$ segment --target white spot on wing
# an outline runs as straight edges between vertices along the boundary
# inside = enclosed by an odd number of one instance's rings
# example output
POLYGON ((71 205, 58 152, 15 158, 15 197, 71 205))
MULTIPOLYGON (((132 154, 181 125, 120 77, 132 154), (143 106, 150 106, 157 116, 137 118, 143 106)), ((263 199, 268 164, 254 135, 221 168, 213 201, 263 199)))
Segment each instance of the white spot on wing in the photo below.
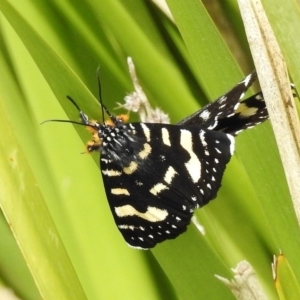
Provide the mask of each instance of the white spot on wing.
POLYGON ((124 173, 125 173, 129 175, 136 171, 138 167, 138 164, 136 162, 132 161, 132 163, 131 161, 128 167, 124 167, 123 169, 124 173))
POLYGON ((215 148, 216 152, 220 154, 221 153, 223 153, 217 148, 215 148))
POLYGON ((253 74, 250 74, 242 81, 245 85, 246 88, 249 84, 249 83, 253 76, 253 74))
POLYGON ((205 139, 205 131, 203 130, 201 130, 199 135, 201 142, 204 147, 207 147, 207 143, 205 139))
POLYGON ((122 206, 118 207, 115 207, 115 212, 119 218, 120 217, 137 216, 150 222, 157 222, 165 220, 168 215, 168 211, 164 210, 154 207, 148 206, 146 212, 144 213, 140 212, 137 210, 132 206, 127 204, 127 205, 122 206))
POLYGON ((162 136, 162 140, 165 145, 170 146, 171 146, 170 138, 169 136, 169 132, 166 128, 162 128, 161 130, 162 136))
MULTIPOLYGON (((204 152, 206 156, 209 156, 210 154, 208 150, 207 149, 208 144, 207 143, 205 139, 205 131, 203 130, 201 130, 199 135, 200 137, 200 139, 202 144, 205 148, 204 152)), ((221 153, 218 148, 215 148, 215 150, 219 153, 221 153)), ((206 173, 209 173, 208 169, 206 169, 206 173)), ((216 141, 216 143, 219 143, 219 141, 216 141)), ((209 164, 208 161, 205 163, 209 164)))
POLYGON ((154 194, 152 195, 156 195, 158 194, 163 190, 167 189, 169 188, 165 185, 161 183, 159 183, 155 185, 150 189, 150 193, 154 194))
POLYGON ((145 135, 147 142, 151 141, 150 140, 150 131, 148 127, 143 123, 140 123, 141 126, 145 135))
POLYGON ((169 165, 169 167, 164 177, 164 181, 169 184, 171 184, 172 181, 175 175, 178 174, 171 165, 170 167, 169 165))
POLYGON ((114 170, 110 169, 112 170, 108 170, 109 169, 105 170, 102 170, 102 174, 110 177, 117 176, 121 176, 122 174, 122 172, 114 170))
POLYGON ((140 151, 138 155, 140 156, 140 158, 144 159, 150 154, 152 149, 151 150, 151 146, 147 143, 144 144, 144 149, 140 151))
POLYGON ((124 224, 122 225, 118 225, 118 228, 123 229, 128 229, 133 231, 135 228, 133 225, 128 225, 124 224))
POLYGON ((192 135, 190 131, 183 129, 181 129, 180 143, 183 148, 186 149, 190 156, 190 160, 186 163, 185 164, 187 170, 192 179, 194 183, 198 182, 201 176, 201 163, 196 155, 193 150, 193 146, 192 135))
POLYGON ((223 95, 218 101, 221 105, 223 102, 227 100, 227 97, 223 95))
POLYGON ((107 164, 109 161, 107 159, 103 158, 101 158, 101 162, 102 161, 107 164))
MULTIPOLYGON (((215 128, 218 124, 218 120, 217 119, 213 121, 215 122, 207 128, 207 129, 211 130, 215 128)), ((222 113, 218 113, 217 116, 221 114, 222 113)))
POLYGON ((210 113, 208 109, 207 109, 203 111, 200 115, 201 118, 205 121, 207 121, 210 116, 211 113, 210 113))
MULTIPOLYGON (((239 101, 236 105, 235 103, 234 109, 233 107, 234 111, 238 111, 240 108, 241 104, 239 101)), ((237 112, 230 114, 233 115, 237 112)))
POLYGON ((229 139, 231 143, 230 146, 230 151, 231 155, 233 155, 235 147, 235 140, 233 136, 229 134, 227 134, 227 136, 229 139))
POLYGON ((112 188, 111 191, 112 194, 117 195, 125 195, 129 196, 130 195, 127 189, 123 188, 112 188))

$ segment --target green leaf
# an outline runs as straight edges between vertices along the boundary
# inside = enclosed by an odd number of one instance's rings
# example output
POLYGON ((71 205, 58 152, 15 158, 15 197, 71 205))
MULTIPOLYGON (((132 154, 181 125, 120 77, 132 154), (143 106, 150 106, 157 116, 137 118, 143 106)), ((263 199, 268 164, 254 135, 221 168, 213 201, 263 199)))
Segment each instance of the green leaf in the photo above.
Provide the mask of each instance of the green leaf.
MULTIPOLYGON (((3 142, 0 159, 1 179, 0 183, 1 187, 0 197, 1 201, 1 207, 13 233, 16 239, 43 298, 51 298, 86 299, 86 298, 74 270, 50 215, 44 201, 42 193, 28 160, 24 153, 22 148, 18 142, 18 138, 15 134, 16 123, 8 118, 7 106, 2 102, 0 107, 3 114, 1 121, 2 138, 3 142)), ((33 130, 27 115, 19 101, 20 105, 14 115, 18 120, 22 120, 23 131, 33 130)), ((7 92, 9 88, 13 88, 11 78, 3 77, 3 81, 7 84, 5 89, 2 84, 1 93, 3 99, 7 99, 7 92)), ((15 103, 20 99, 17 94, 9 92, 10 95, 14 95, 15 103)), ((32 141, 36 141, 37 151, 38 145, 35 134, 31 134, 32 141)), ((6 65, 2 63, 2 71, 6 65)))
POLYGON ((274 259, 276 259, 275 264, 274 270, 275 274, 275 282, 277 290, 279 297, 281 300, 286 299, 298 299, 300 295, 300 291, 299 282, 296 277, 288 261, 283 254, 281 254, 274 259))

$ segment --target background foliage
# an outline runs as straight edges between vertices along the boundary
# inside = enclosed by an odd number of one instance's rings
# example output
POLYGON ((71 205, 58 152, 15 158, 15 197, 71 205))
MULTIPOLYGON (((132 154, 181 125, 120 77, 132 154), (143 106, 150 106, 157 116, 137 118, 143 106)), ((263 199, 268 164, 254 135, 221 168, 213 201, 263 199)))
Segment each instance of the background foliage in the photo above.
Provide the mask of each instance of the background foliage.
MULTIPOLYGON (((232 293, 213 276, 218 274, 228 278, 232 276, 230 269, 245 258, 253 266, 264 289, 270 299, 276 299, 277 295, 270 266, 273 258, 281 250, 288 262, 297 285, 300 278, 298 251, 300 245, 299 232, 270 124, 266 123, 237 137, 236 155, 228 166, 218 198, 196 213, 199 222, 205 227, 206 235, 202 236, 192 225, 186 233, 175 240, 165 242, 151 251, 139 251, 131 249, 126 245, 114 224, 103 189, 98 163, 98 155, 80 155, 89 136, 83 128, 58 123, 39 125, 42 121, 53 118, 78 120, 78 113, 66 99, 66 95, 72 96, 84 111, 93 118, 102 118, 97 100, 96 68, 101 65, 101 82, 105 104, 112 109, 133 89, 127 69, 126 57, 131 56, 135 63, 140 81, 151 102, 169 113, 174 124, 229 89, 254 68, 252 63, 237 5, 234 0, 223 1, 167 0, 174 18, 174 22, 167 17, 150 1, 93 0, 81 1, 0 0, 1 19, 0 86, 1 135, 0 170, 0 204, 4 215, 0 222, 0 281, 23 299, 141 299, 219 299, 233 299, 232 293)), ((300 87, 299 40, 295 29, 300 27, 299 5, 294 1, 264 0, 263 4, 286 59, 293 82, 300 87)))

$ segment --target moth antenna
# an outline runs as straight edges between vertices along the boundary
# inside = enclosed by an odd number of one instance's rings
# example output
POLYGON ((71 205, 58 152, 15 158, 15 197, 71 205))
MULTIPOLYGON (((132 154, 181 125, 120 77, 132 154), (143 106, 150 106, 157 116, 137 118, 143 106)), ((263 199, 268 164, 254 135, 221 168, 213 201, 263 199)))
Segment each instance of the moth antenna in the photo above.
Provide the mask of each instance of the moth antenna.
POLYGON ((50 120, 46 120, 40 123, 40 125, 41 125, 48 122, 56 122, 67 123, 71 123, 84 126, 86 126, 88 125, 80 122, 70 120, 54 119, 48 119, 50 120))
POLYGON ((86 116, 75 101, 74 99, 73 99, 68 95, 66 96, 69 101, 71 101, 72 104, 76 107, 79 112, 79 114, 83 124, 85 125, 89 125, 89 121, 87 115, 86 116))
POLYGON ((69 120, 54 119, 46 120, 39 124, 41 125, 48 122, 56 122, 69 123, 86 126, 88 125, 88 126, 90 125, 88 119, 88 118, 83 112, 78 105, 71 97, 67 95, 67 99, 76 107, 79 112, 80 117, 82 121, 83 122, 80 122, 69 120))
POLYGON ((78 105, 71 97, 67 95, 68 96, 66 96, 68 100, 70 100, 75 107, 76 107, 79 112, 81 112, 82 111, 78 105))
POLYGON ((113 122, 114 123, 116 123, 116 119, 115 116, 112 115, 108 109, 103 103, 102 96, 102 89, 100 79, 100 67, 99 65, 96 72, 97 76, 98 87, 99 101, 101 106, 102 114, 102 121, 103 125, 105 123, 104 116, 104 112, 106 113, 113 122))

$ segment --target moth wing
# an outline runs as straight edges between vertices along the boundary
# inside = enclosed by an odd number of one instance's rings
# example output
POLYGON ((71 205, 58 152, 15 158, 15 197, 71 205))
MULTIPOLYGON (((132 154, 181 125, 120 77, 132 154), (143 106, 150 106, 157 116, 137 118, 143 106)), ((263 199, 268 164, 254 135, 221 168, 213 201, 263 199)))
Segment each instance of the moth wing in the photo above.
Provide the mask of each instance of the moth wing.
POLYGON ((221 181, 225 168, 231 157, 234 146, 234 141, 232 137, 221 132, 210 131, 200 127, 184 127, 176 125, 153 124, 130 123, 135 128, 137 136, 142 137, 139 142, 147 145, 147 155, 140 150, 139 157, 131 165, 132 169, 125 168, 108 159, 102 155, 100 161, 104 184, 108 200, 113 216, 118 227, 127 243, 133 247, 145 249, 153 247, 158 243, 168 239, 173 239, 186 230, 195 209, 206 204, 215 197, 221 185, 221 181), (145 139, 145 125, 150 136, 145 139))

